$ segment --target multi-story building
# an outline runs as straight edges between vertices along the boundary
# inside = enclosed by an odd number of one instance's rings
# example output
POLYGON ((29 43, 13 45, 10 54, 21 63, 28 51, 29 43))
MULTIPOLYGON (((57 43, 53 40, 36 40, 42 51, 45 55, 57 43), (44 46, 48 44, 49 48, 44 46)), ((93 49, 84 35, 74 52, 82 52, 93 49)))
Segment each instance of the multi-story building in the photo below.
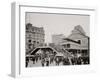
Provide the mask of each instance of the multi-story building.
POLYGON ((27 24, 26 25, 26 35, 25 33, 26 39, 26 53, 30 52, 32 50, 38 46, 42 46, 44 43, 45 39, 44 38, 45 36, 43 27, 39 27, 31 26, 33 25, 29 23, 27 24))

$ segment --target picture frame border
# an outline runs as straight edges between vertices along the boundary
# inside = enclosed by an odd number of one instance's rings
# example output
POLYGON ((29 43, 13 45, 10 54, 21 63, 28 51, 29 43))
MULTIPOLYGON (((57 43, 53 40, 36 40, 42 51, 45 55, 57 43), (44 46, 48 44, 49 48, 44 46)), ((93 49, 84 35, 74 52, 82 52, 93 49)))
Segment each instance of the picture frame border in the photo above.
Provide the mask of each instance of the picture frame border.
MULTIPOLYGON (((11 15, 12 13, 11 18, 11 44, 12 42, 11 47, 12 45, 11 54, 11 75, 14 77, 20 77, 25 76, 21 74, 21 55, 20 50, 21 52, 20 47, 21 42, 20 39, 21 35, 20 37, 21 32, 20 29, 21 31, 20 27, 21 29, 20 22, 20 18, 21 14, 20 16, 21 7, 25 7, 23 6, 28 7, 33 7, 44 8, 48 8, 46 9, 50 8, 51 10, 51 8, 55 9, 53 8, 58 9, 66 9, 64 10, 69 9, 70 10, 71 9, 76 10, 80 10, 81 11, 82 10, 93 11, 95 17, 95 13, 96 9, 92 8, 88 9, 90 8, 79 8, 67 7, 69 8, 63 7, 55 7, 41 6, 32 6, 32 4, 26 4, 13 2, 12 4, 11 15)), ((93 67, 93 71, 96 71, 94 69, 93 67)), ((72 67, 71 65, 70 67, 72 67)), ((91 34, 91 31, 90 32, 91 34)))

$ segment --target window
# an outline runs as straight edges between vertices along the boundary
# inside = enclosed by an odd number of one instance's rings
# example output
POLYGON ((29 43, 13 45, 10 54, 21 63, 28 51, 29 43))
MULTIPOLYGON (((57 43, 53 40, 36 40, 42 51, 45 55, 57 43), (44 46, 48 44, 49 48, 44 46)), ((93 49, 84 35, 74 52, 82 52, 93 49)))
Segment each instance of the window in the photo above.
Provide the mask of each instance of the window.
POLYGON ((31 42, 31 40, 28 41, 31 42))
POLYGON ((67 44, 67 48, 70 48, 70 44, 67 44))

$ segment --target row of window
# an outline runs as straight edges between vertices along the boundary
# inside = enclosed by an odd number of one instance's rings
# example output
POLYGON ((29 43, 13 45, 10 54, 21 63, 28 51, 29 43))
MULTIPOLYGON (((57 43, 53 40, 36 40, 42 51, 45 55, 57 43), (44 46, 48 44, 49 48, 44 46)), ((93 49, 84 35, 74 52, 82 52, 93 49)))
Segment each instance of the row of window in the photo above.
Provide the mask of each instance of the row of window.
POLYGON ((44 37, 44 35, 40 34, 26 34, 26 37, 36 38, 40 38, 43 39, 44 37))
POLYGON ((44 40, 37 40, 35 41, 30 39, 26 42, 30 43, 34 43, 32 44, 37 43, 44 43, 44 40))
POLYGON ((33 32, 40 33, 44 33, 44 30, 43 29, 39 29, 29 28, 25 30, 27 31, 25 32, 33 32))

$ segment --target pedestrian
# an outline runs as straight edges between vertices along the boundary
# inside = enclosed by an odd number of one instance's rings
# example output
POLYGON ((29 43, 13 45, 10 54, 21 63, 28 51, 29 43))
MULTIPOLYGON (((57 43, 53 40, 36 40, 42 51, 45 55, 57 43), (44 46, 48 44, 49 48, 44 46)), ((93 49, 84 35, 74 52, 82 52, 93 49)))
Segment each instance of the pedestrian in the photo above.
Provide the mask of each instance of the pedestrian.
POLYGON ((43 57, 41 61, 42 67, 44 67, 45 59, 43 57))
POLYGON ((67 58, 66 57, 63 61, 63 65, 70 65, 69 59, 67 58))
POLYGON ((53 63, 54 57, 55 56, 50 56, 50 64, 53 63))
POLYGON ((77 65, 81 65, 81 58, 79 58, 81 57, 77 58, 77 65))
POLYGON ((28 67, 28 61, 26 61, 26 67, 28 67))
POLYGON ((35 64, 35 57, 33 57, 32 60, 33 60, 33 64, 35 64))
POLYGON ((59 58, 57 56, 55 59, 56 65, 59 65, 59 58))
POLYGON ((45 58, 46 64, 46 66, 49 66, 49 58, 45 58))
POLYGON ((28 67, 28 64, 29 60, 26 56, 26 67, 28 67))
POLYGON ((38 61, 38 57, 37 54, 35 55, 36 63, 38 61))

